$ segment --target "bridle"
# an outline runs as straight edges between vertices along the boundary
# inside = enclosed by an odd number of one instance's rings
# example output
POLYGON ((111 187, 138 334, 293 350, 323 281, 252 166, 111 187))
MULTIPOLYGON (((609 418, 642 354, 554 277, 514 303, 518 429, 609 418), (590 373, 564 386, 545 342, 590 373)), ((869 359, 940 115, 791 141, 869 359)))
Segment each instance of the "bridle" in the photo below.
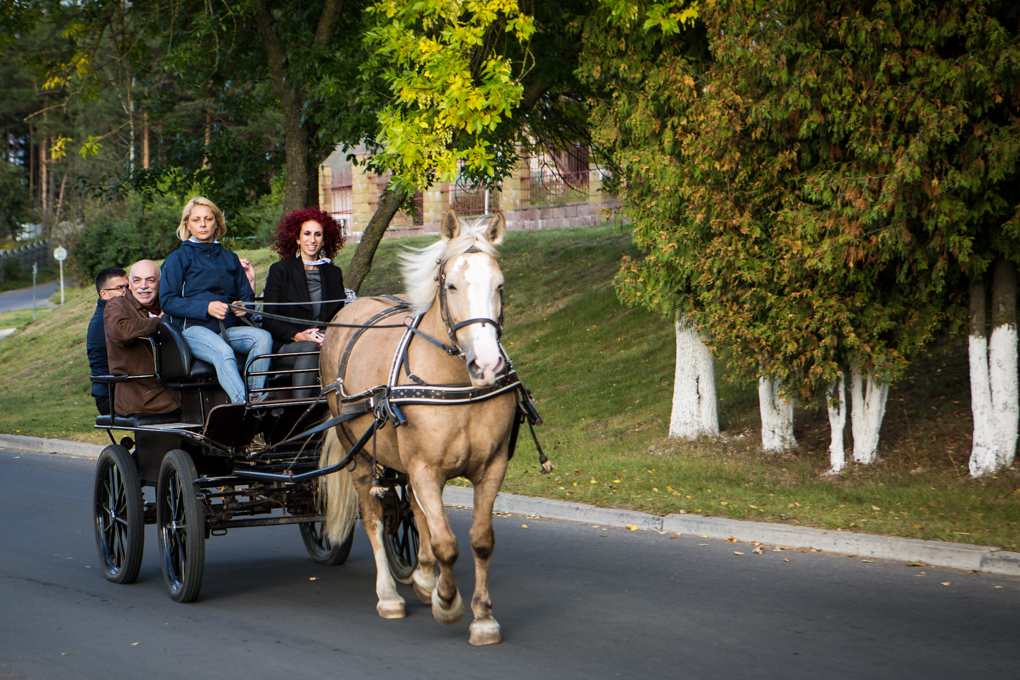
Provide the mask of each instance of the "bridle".
MULTIPOLYGON (((438 282, 438 299, 441 317, 447 329, 452 346, 442 345, 450 355, 464 358, 464 353, 457 342, 456 334, 460 329, 473 324, 492 324, 496 329, 497 342, 501 338, 504 320, 504 303, 502 286, 498 289, 499 295, 499 314, 496 320, 484 317, 473 318, 455 323, 451 314, 447 297, 446 278, 446 266, 447 262, 437 261, 439 265, 439 270, 436 278, 438 282)), ((470 254, 483 252, 473 245, 463 254, 470 254)), ((425 335, 418 330, 418 334, 425 335)))

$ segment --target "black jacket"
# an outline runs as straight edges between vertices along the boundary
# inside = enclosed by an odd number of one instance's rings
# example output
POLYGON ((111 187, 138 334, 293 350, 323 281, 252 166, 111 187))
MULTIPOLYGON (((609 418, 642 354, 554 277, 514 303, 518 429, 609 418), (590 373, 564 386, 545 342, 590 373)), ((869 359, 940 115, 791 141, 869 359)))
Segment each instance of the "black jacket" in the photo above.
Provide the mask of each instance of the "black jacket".
MULTIPOLYGON (((264 290, 265 312, 307 320, 305 324, 295 324, 264 317, 263 328, 271 333, 274 343, 273 348, 274 352, 284 345, 292 342, 295 334, 324 322, 329 322, 342 307, 343 301, 321 304, 318 318, 313 319, 311 303, 304 267, 300 258, 296 257, 274 263, 269 270, 264 290), (308 305, 273 305, 274 302, 308 302, 308 305)), ((318 267, 322 283, 322 297, 324 301, 343 300, 346 296, 341 269, 330 263, 318 267)))
MULTIPOLYGON (((96 308, 88 326, 86 344, 86 349, 90 367, 90 374, 93 376, 110 374, 104 326, 104 314, 107 301, 101 298, 97 302, 96 308)), ((109 397, 109 389, 106 383, 92 383, 91 395, 95 397, 109 397)))

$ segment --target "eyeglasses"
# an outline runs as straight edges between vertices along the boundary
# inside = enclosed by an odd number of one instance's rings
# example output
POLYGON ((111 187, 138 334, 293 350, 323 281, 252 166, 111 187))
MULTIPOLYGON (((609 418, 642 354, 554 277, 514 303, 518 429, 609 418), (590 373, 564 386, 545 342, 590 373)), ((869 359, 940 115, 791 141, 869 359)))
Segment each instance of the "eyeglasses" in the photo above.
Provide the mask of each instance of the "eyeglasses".
POLYGON ((123 284, 114 287, 101 289, 104 291, 118 291, 122 292, 128 290, 129 286, 127 284, 123 284))

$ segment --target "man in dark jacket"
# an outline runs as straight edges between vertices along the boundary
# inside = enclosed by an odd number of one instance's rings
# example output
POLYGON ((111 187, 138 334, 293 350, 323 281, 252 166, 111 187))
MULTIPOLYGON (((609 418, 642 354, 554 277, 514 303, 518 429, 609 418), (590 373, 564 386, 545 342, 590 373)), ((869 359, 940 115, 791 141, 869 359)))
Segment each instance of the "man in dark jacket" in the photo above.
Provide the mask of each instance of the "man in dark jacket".
MULTIPOLYGON (((113 375, 153 375, 155 370, 151 347, 147 340, 158 332, 161 314, 158 297, 160 270, 151 260, 142 260, 132 265, 129 277, 130 291, 122 297, 110 301, 106 307, 104 320, 109 366, 113 375)), ((114 408, 117 415, 131 415, 141 413, 169 413, 180 408, 179 394, 160 385, 154 377, 121 383, 116 386, 114 408)))
MULTIPOLYGON (((94 314, 88 325, 86 347, 90 368, 90 375, 94 376, 110 374, 107 357, 107 349, 104 328, 104 314, 106 305, 109 300, 122 296, 127 292, 129 284, 124 270, 117 268, 105 268, 96 276, 96 287, 99 297, 94 314)), ((95 399, 97 409, 101 415, 110 415, 109 390, 107 384, 94 382, 90 393, 95 399)))

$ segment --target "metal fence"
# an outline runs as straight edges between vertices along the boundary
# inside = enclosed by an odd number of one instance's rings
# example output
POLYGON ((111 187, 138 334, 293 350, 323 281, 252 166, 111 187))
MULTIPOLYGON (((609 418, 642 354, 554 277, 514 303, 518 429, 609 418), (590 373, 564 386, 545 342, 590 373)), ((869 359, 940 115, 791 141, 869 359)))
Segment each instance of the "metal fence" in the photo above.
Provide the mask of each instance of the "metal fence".
POLYGON ((561 173, 553 170, 538 172, 533 171, 521 179, 521 199, 522 205, 536 206, 550 206, 587 201, 589 192, 589 174, 588 170, 573 172, 561 173))
POLYGON ((482 215, 487 215, 500 209, 500 191, 493 191, 485 187, 474 186, 461 182, 447 186, 442 192, 444 196, 444 203, 450 208, 456 210, 458 214, 463 216, 482 215))
POLYGON ((12 249, 0 251, 0 281, 5 280, 5 271, 9 271, 7 267, 18 266, 23 274, 32 272, 32 264, 37 264, 41 267, 48 265, 57 265, 45 239, 25 244, 12 249), (18 265, 8 264, 10 262, 18 265))
POLYGON ((353 215, 353 190, 352 171, 349 167, 340 169, 338 176, 334 178, 335 184, 329 188, 330 194, 330 215, 340 223, 346 233, 351 227, 353 215))

